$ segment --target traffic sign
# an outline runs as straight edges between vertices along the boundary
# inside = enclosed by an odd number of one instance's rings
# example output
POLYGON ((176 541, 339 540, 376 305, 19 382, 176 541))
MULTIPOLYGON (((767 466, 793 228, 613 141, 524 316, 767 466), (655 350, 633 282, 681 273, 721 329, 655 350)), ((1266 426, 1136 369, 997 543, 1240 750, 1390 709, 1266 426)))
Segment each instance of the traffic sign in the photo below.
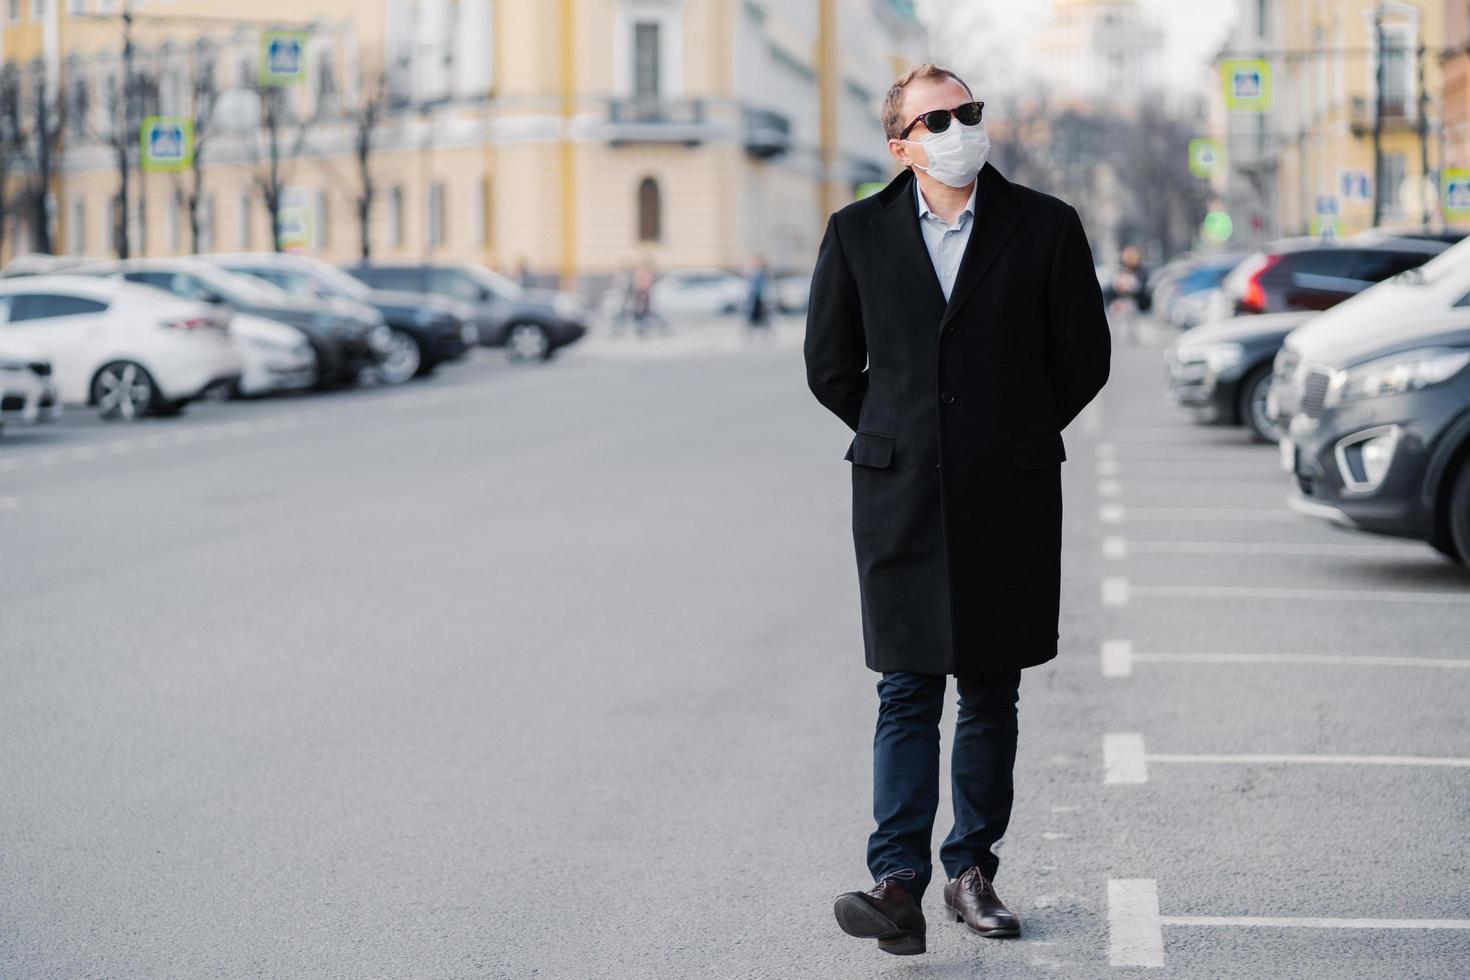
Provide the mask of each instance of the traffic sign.
POLYGON ((1207 179, 1218 173, 1223 162, 1224 154, 1220 141, 1214 139, 1196 138, 1189 141, 1189 169, 1196 178, 1207 179))
POLYGON ((1444 212, 1446 219, 1461 220, 1470 219, 1470 170, 1460 169, 1448 169, 1441 172, 1441 181, 1444 212))
POLYGON ((1221 62, 1221 80, 1226 108, 1235 111, 1268 111, 1272 106, 1272 76, 1270 64, 1264 59, 1231 59, 1221 62))
POLYGON ((1332 194, 1319 193, 1316 197, 1314 204, 1314 213, 1319 216, 1326 217, 1337 217, 1340 213, 1340 206, 1337 198, 1332 194))
POLYGON ((298 31, 267 31, 262 34, 259 77, 262 84, 268 86, 288 86, 301 83, 305 77, 305 51, 308 34, 298 31))
POLYGON ((1371 200, 1372 181, 1370 175, 1366 171, 1343 170, 1339 172, 1338 194, 1344 201, 1367 201, 1371 200))
POLYGON ((139 134, 141 169, 146 172, 177 172, 187 169, 193 161, 193 121, 187 117, 173 116, 148 116, 141 122, 139 134))
POLYGON ((282 251, 299 251, 305 249, 311 244, 313 215, 311 208, 304 206, 285 206, 280 209, 277 230, 279 246, 282 251))

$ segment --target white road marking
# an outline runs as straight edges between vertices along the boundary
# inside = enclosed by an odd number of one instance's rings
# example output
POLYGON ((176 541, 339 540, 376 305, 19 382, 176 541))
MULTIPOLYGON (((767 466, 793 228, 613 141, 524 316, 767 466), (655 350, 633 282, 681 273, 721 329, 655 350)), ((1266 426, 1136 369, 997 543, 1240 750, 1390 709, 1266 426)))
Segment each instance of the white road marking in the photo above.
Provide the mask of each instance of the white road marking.
POLYGON ((16 510, 18 507, 18 498, 7 496, 5 497, 0 497, 0 510, 16 510))
POLYGON ((1129 510, 1130 519, 1138 520, 1238 521, 1299 522, 1302 517, 1286 508, 1190 507, 1134 507, 1129 510))
POLYGON ((1131 596, 1147 598, 1232 599, 1282 599, 1294 601, 1307 600, 1361 602, 1394 602, 1460 605, 1470 605, 1470 592, 1358 590, 1278 588, 1247 586, 1213 586, 1141 585, 1131 587, 1131 596))
POLYGON ((1117 449, 1115 444, 1111 442, 1102 442, 1097 445, 1096 454, 1099 458, 1111 458, 1117 456, 1117 449))
POLYGON ((1133 541, 1129 548, 1136 554, 1246 555, 1317 556, 1323 557, 1344 556, 1379 557, 1422 557, 1429 554, 1426 546, 1412 545, 1334 544, 1301 544, 1282 542, 1146 541, 1133 541))
POLYGON ((1101 480, 1098 485, 1098 492, 1101 497, 1118 497, 1121 493, 1121 486, 1118 480, 1101 480))
POLYGON ((1315 755, 1311 754, 1146 754, 1146 761, 1152 763, 1251 765, 1345 765, 1470 768, 1470 758, 1402 756, 1315 755))
POLYGON ((1097 474, 1101 477, 1112 477, 1118 475, 1119 469, 1117 460, 1112 458, 1099 459, 1096 466, 1097 474))
POLYGON ((1132 676, 1134 658, 1131 641, 1125 640, 1107 640, 1102 643, 1100 655, 1102 675, 1106 678, 1119 678, 1132 676))
POLYGON ((1287 917, 1181 916, 1162 916, 1160 920, 1163 925, 1205 927, 1244 927, 1334 929, 1391 929, 1458 930, 1470 929, 1470 919, 1386 919, 1364 918, 1287 917))
POLYGON ((1163 938, 1156 879, 1109 879, 1108 888, 1109 960, 1114 967, 1164 967, 1163 938))
POLYGON ((1125 510, 1123 505, 1115 503, 1108 503, 1101 506, 1099 512, 1099 517, 1101 522, 1107 524, 1115 524, 1123 522, 1125 518, 1125 510))
POLYGON ((1111 560, 1120 560, 1127 557, 1129 550, 1127 539, 1120 535, 1111 535, 1104 538, 1102 544, 1103 558, 1111 560))
POLYGON ((1102 580, 1101 595, 1101 601, 1104 606, 1119 607, 1128 605, 1130 598, 1130 588, 1128 579, 1120 577, 1109 577, 1102 580))
POLYGON ((1147 760, 1143 735, 1139 733, 1108 733, 1103 736, 1104 785, 1141 784, 1148 781, 1147 760))
POLYGON ((1043 831, 1041 836, 1045 840, 1057 840, 1070 839, 1071 835, 1067 833, 1054 831, 1043 831))
MULTIPOLYGON (((1186 653, 1130 652, 1129 670, 1136 663, 1217 664, 1262 665, 1270 664, 1324 666, 1443 668, 1448 669, 1470 669, 1470 659, 1383 656, 1377 655, 1322 655, 1275 653, 1186 653)), ((1104 648, 1105 659, 1107 643, 1104 648)))

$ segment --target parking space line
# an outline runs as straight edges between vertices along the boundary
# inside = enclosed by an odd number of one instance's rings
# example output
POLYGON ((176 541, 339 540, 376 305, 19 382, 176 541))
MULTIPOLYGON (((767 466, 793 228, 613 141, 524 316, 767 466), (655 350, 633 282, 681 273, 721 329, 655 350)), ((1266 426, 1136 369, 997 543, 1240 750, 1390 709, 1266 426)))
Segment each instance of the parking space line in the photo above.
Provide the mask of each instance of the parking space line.
POLYGON ((1103 579, 1101 587, 1101 601, 1104 606, 1113 607, 1119 607, 1128 605, 1130 600, 1130 586, 1128 578, 1118 577, 1109 577, 1103 579))
POLYGON ((1140 733, 1106 733, 1103 737, 1103 780, 1105 785, 1137 785, 1149 782, 1149 767, 1154 764, 1267 766, 1272 765, 1355 766, 1470 769, 1470 758, 1410 756, 1306 754, 1296 753, 1152 753, 1147 751, 1144 736, 1140 733))
POLYGON ((1106 458, 1097 460, 1096 469, 1099 477, 1112 477, 1117 475, 1119 470, 1118 460, 1111 458, 1106 458))
POLYGON ((1424 546, 1406 542, 1402 545, 1342 544, 1303 544, 1284 542, 1251 542, 1169 541, 1135 541, 1129 542, 1129 552, 1139 554, 1201 555, 1261 555, 1330 557, 1335 556, 1386 557, 1421 557, 1427 554, 1424 546))
POLYGON ((1123 505, 1115 503, 1108 503, 1101 506, 1099 510, 1099 518, 1102 523, 1109 524, 1115 524, 1120 523, 1125 519, 1126 513, 1123 505))
POLYGON ((1162 923, 1155 879, 1109 879, 1108 888, 1109 963, 1116 967, 1164 967, 1162 923))
POLYGON ((1212 916, 1160 916, 1161 925, 1203 927, 1306 928, 1313 929, 1403 929, 1426 930, 1470 930, 1470 919, 1388 919, 1366 918, 1212 916))
POLYGON ((1130 587, 1128 594, 1133 597, 1149 598, 1226 599, 1263 599, 1391 603, 1396 602, 1459 605, 1470 605, 1470 593, 1438 591, 1405 591, 1275 588, 1251 586, 1193 586, 1171 585, 1139 585, 1130 587))
POLYGON ((1107 640, 1102 643, 1100 652, 1101 670, 1105 678, 1118 678, 1132 676, 1134 659, 1131 642, 1126 640, 1107 640))
POLYGON ((1300 522, 1302 518, 1284 506, 1277 508, 1201 507, 1134 507, 1129 509, 1129 517, 1134 520, 1155 521, 1188 520, 1193 521, 1229 521, 1300 522))
POLYGON ((1106 733, 1103 737, 1104 785, 1134 785, 1148 782, 1147 758, 1144 739, 1142 733, 1106 733))
POLYGON ((1099 481, 1098 492, 1100 497, 1118 497, 1121 493, 1121 484, 1116 480, 1107 479, 1099 481))
MULTIPOLYGON (((1379 655, 1327 655, 1272 653, 1196 653, 1134 652, 1129 644, 1126 653, 1114 652, 1111 661, 1115 673, 1109 673, 1105 666, 1104 675, 1113 677, 1129 676, 1137 663, 1162 663, 1192 665, 1270 665, 1375 667, 1443 669, 1470 669, 1470 659, 1383 656, 1379 655)), ((1103 658, 1107 661, 1106 650, 1103 658)))
POLYGON ((18 499, 12 496, 0 497, 0 510, 16 510, 18 507, 18 499))
POLYGON ((1117 456, 1117 448, 1115 444, 1111 442, 1099 442, 1096 448, 1096 455, 1100 458, 1111 458, 1117 456))
POLYGON ((1127 557, 1129 547, 1127 539, 1120 535, 1111 535, 1103 538, 1102 545, 1103 558, 1111 560, 1120 560, 1127 557))

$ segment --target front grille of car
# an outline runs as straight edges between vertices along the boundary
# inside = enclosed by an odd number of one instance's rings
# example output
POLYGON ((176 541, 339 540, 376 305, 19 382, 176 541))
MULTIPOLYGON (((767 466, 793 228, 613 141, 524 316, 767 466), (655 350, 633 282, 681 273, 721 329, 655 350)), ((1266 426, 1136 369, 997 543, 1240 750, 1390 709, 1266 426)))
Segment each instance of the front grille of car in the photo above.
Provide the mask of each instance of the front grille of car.
POLYGON ((40 377, 46 377, 50 375, 52 370, 50 362, 39 361, 41 362, 31 362, 29 365, 30 370, 36 375, 40 377))
POLYGON ((7 411, 19 411, 24 409, 25 403, 24 396, 16 395, 7 395, 0 399, 0 410, 7 411))
POLYGON ((1320 371, 1313 371, 1307 374, 1302 384, 1300 406, 1301 412, 1310 418, 1318 418, 1322 413, 1329 385, 1329 375, 1320 371))

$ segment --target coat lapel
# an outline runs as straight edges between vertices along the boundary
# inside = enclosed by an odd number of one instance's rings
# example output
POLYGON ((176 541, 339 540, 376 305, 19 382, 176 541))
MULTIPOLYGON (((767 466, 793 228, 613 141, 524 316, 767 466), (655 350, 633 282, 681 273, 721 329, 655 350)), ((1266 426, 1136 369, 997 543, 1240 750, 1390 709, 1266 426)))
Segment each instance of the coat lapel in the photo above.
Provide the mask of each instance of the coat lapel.
POLYGON ((892 261, 910 281, 916 291, 915 295, 929 307, 935 316, 941 316, 945 306, 943 291, 922 237, 914 194, 912 172, 905 169, 880 194, 887 198, 886 207, 870 220, 870 225, 892 261))
MULTIPOLYGON (((941 320, 941 327, 948 323, 963 304, 971 292, 983 279, 1016 229, 1020 219, 1020 209, 1012 199, 1009 182, 988 162, 978 178, 980 182, 973 228, 958 270, 955 283, 941 320)), ((921 237, 917 247, 925 264, 930 265, 921 237)))

